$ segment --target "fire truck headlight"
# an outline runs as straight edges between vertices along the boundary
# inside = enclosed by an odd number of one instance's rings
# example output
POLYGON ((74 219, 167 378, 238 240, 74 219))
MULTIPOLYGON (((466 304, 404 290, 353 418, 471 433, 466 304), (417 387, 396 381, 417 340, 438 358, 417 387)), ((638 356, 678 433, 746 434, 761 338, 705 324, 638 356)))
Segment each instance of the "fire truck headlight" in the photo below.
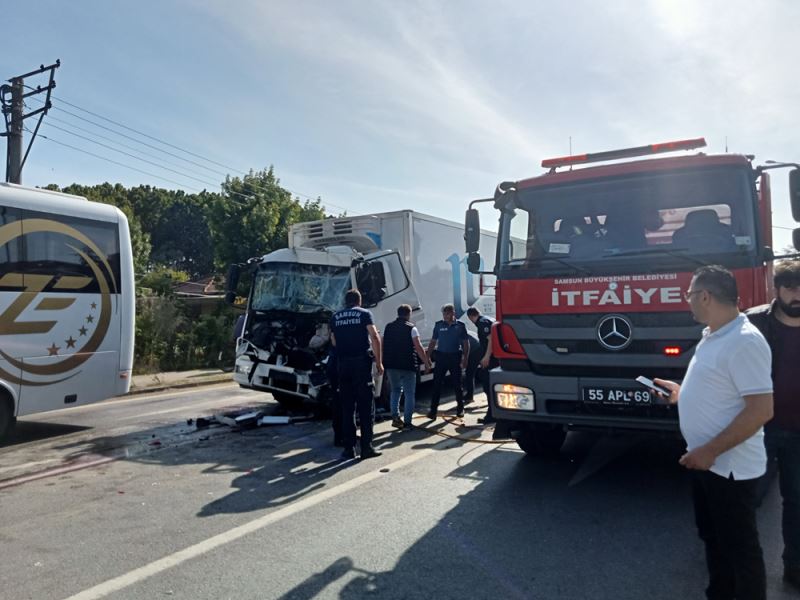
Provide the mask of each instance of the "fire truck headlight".
POLYGON ((534 393, 531 389, 519 386, 508 384, 496 384, 494 388, 497 404, 501 408, 512 410, 526 410, 531 411, 535 410, 535 402, 534 393))

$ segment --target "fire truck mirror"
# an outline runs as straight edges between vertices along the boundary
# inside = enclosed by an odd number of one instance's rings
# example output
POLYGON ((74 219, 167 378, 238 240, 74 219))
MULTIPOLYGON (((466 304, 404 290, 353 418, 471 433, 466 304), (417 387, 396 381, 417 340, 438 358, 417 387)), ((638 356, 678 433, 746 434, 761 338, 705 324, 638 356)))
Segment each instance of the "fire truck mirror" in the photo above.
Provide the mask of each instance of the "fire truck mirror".
MULTIPOLYGON (((792 215, 795 221, 800 222, 800 169, 796 168, 789 172, 790 186, 790 196, 792 215)), ((797 247, 796 242, 795 245, 797 247)))
POLYGON ((469 272, 474 273, 479 273, 481 270, 481 258, 479 253, 475 252, 469 252, 467 259, 467 267, 469 272))
POLYGON ((466 249, 466 252, 471 255, 478 252, 480 241, 480 219, 478 209, 467 209, 465 217, 465 232, 464 236, 466 249))

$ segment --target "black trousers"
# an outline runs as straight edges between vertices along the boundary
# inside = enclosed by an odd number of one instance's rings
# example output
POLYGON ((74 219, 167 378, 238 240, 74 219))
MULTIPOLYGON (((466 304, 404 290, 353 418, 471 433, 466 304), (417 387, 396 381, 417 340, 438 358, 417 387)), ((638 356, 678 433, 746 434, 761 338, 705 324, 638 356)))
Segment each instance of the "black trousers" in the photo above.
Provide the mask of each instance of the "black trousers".
POLYGON ((492 406, 492 399, 490 387, 490 376, 489 371, 499 365, 499 362, 493 357, 491 357, 487 368, 479 367, 477 375, 482 385, 483 391, 486 396, 488 407, 486 417, 490 419, 493 419, 492 406))
POLYGON ((758 479, 740 480, 727 479, 709 471, 692 471, 692 487, 696 522, 699 534, 705 545, 709 582, 706 593, 709 600, 764 600, 766 596, 766 581, 765 568, 756 523, 756 512, 758 479))
POLYGON ((339 390, 338 362, 335 356, 332 355, 328 357, 327 370, 328 383, 330 391, 330 406, 332 426, 334 437, 334 442, 337 446, 343 444, 342 423, 343 412, 339 390))
POLYGON ((341 431, 345 449, 355 449, 356 437, 355 412, 358 411, 361 433, 361 453, 372 448, 374 412, 372 369, 372 358, 366 355, 362 357, 338 357, 339 394, 342 408, 341 431))
POLYGON ((462 383, 461 384, 462 374, 461 363, 462 357, 462 353, 447 353, 437 352, 435 356, 433 387, 430 412, 436 414, 440 400, 441 390, 446 376, 449 372, 454 389, 458 412, 463 412, 464 406, 463 400, 462 383))

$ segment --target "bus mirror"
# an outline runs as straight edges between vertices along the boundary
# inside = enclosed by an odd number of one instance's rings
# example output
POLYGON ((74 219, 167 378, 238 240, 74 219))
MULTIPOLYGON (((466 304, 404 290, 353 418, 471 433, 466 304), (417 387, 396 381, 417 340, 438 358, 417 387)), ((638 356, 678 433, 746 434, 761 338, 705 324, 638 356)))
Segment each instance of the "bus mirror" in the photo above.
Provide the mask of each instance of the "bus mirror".
POLYGON ((240 266, 237 264, 231 264, 229 267, 226 279, 226 301, 229 294, 232 293, 235 295, 239 281, 240 273, 240 266))
POLYGON ((470 273, 479 273, 481 269, 481 258, 479 252, 469 252, 467 259, 467 268, 470 273))
MULTIPOLYGON (((795 221, 800 222, 800 169, 796 168, 789 172, 790 186, 790 199, 792 214, 795 221)), ((796 243, 794 247, 798 247, 796 243)))
POLYGON ((465 231, 464 235, 466 251, 470 255, 478 252, 480 243, 480 219, 478 209, 470 209, 466 210, 465 221, 465 231))
POLYGON ((800 251, 800 228, 795 228, 793 231, 793 244, 795 248, 795 249, 800 251))

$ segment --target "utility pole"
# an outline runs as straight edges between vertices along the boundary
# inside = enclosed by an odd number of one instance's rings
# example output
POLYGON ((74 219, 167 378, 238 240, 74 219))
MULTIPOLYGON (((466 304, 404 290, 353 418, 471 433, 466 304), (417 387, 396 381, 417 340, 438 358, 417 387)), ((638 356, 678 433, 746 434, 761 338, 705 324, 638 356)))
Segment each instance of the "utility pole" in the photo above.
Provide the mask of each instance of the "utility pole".
POLYGON ((7 137, 6 174, 6 182, 21 184, 22 177, 22 170, 44 116, 52 106, 50 100, 52 90, 56 87, 54 76, 55 71, 60 65, 60 59, 53 64, 46 67, 42 64, 37 70, 9 79, 10 85, 0 86, 0 101, 7 131, 0 135, 7 137), (27 149, 23 154, 23 142, 24 120, 39 114, 40 116, 27 149), (44 106, 25 114, 25 98, 38 95, 46 92, 44 106), (49 71, 49 81, 47 87, 38 86, 34 88, 25 85, 25 79, 43 73, 49 71), (25 93, 25 87, 33 91, 25 93))

